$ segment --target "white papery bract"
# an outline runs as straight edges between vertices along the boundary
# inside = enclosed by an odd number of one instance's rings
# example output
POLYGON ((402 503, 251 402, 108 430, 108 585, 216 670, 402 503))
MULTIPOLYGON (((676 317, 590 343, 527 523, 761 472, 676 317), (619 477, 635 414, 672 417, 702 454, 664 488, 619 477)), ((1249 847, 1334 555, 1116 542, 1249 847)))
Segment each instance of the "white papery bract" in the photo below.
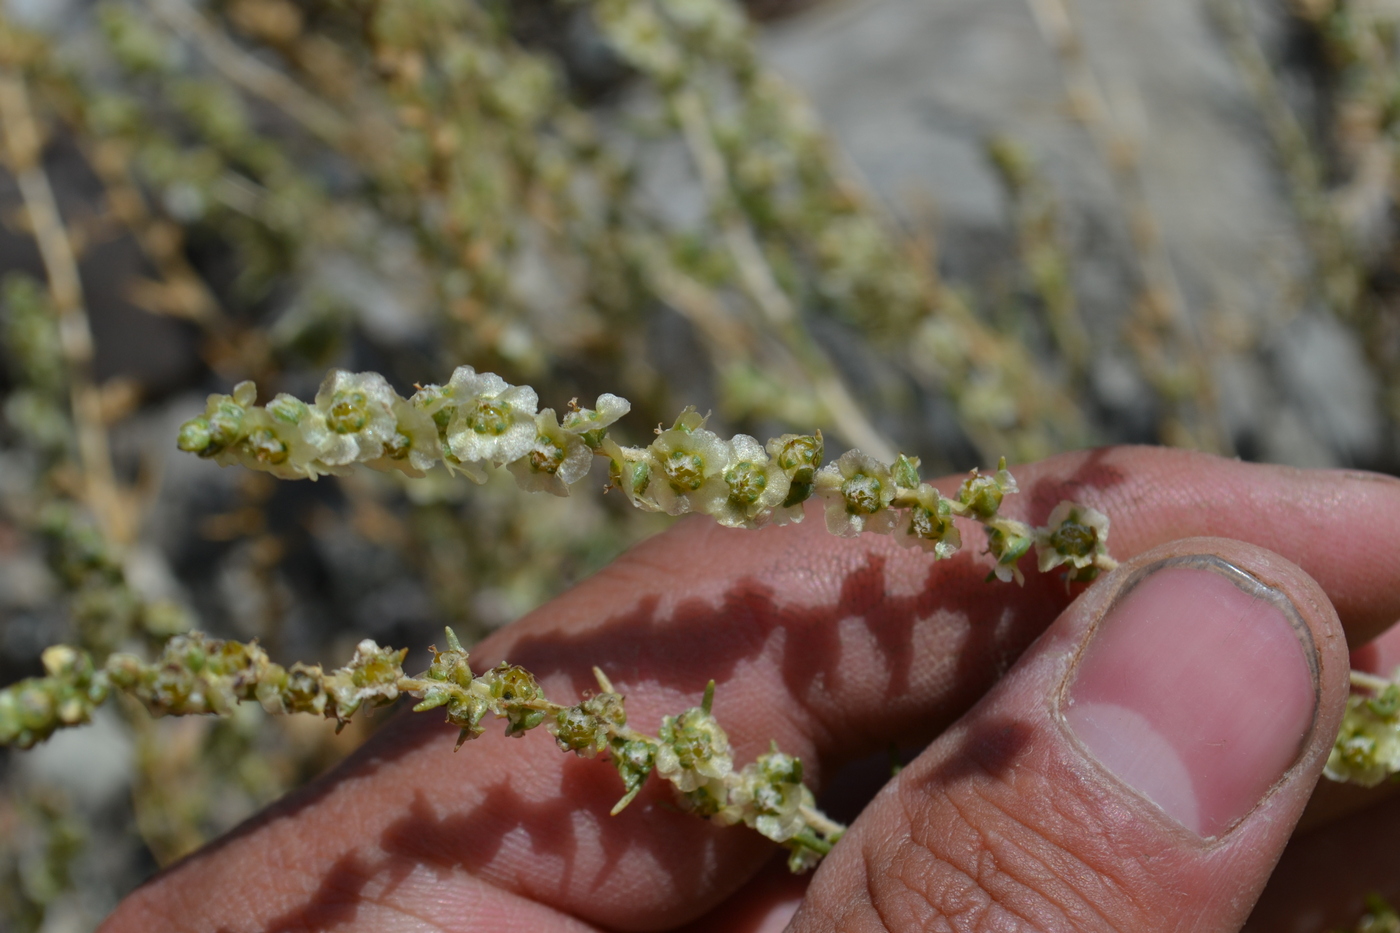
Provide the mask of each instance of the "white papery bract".
POLYGON ((392 410, 396 420, 394 436, 385 443, 382 456, 365 462, 367 467, 382 471, 397 470, 411 477, 422 478, 441 458, 441 441, 439 431, 432 417, 423 409, 406 400, 395 397, 392 410))
POLYGON ((561 423, 564 430, 577 434, 588 447, 596 450, 601 445, 606 428, 612 425, 631 410, 631 403, 625 399, 610 393, 604 393, 598 397, 593 409, 584 408, 574 409, 566 413, 561 423))

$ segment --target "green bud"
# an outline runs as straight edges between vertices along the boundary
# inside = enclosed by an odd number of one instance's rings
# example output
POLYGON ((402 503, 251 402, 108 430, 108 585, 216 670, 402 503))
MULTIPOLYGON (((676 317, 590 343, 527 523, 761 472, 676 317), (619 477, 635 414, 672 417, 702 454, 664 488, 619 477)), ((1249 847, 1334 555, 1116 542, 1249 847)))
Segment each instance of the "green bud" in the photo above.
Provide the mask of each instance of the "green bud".
POLYGON ((199 454, 203 452, 210 446, 212 439, 210 421, 203 416, 199 416, 183 423, 180 428, 177 439, 177 447, 182 451, 199 454))
POLYGON ((918 470, 920 463, 919 458, 910 458, 901 453, 896 459, 891 468, 891 474, 896 486, 908 489, 916 489, 921 482, 918 470))
POLYGON ((216 405, 215 410, 207 419, 211 444, 219 449, 227 448, 238 442, 243 437, 243 423, 246 413, 245 409, 230 399, 223 399, 216 405))
POLYGON ((845 500, 847 511, 852 514, 869 515, 877 512, 883 507, 882 499, 883 485, 878 478, 865 473, 857 473, 842 483, 841 492, 845 500))
POLYGON ((275 419, 294 426, 299 424, 309 412, 309 406, 304 402, 286 393, 280 393, 266 405, 267 412, 275 419))

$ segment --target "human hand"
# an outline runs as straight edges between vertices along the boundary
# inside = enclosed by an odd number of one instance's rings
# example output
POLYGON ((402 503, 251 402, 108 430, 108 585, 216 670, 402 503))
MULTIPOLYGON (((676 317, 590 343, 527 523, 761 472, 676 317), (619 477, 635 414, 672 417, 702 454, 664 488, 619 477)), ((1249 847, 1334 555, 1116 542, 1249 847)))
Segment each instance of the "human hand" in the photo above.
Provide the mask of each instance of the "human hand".
MULTIPOLYGON (((639 546, 594 577, 478 646, 473 656, 484 667, 506 658, 535 672, 553 698, 588 690, 596 663, 627 696, 632 723, 650 730, 661 715, 694 704, 710 678, 719 681, 714 709, 743 764, 776 742, 805 761, 810 785, 889 747, 930 745, 865 807, 847 835, 812 877, 790 878, 771 866, 774 847, 753 833, 710 825, 673 809, 668 789, 654 781, 622 815, 607 816, 620 791, 612 768, 560 754, 546 736, 484 736, 452 755, 456 732, 431 716, 397 717, 344 765, 138 890, 109 919, 102 931, 445 930, 709 930, 739 933, 791 930, 1051 929, 1076 930, 1238 929, 1266 882, 1324 764, 1347 693, 1346 638, 1361 645, 1400 619, 1400 545, 1384 535, 1400 526, 1400 482, 1372 475, 1253 466, 1176 451, 1123 448, 1058 457, 1015 470, 1024 494, 1007 500, 1007 515, 1040 522, 1061 499, 1073 498, 1111 515, 1111 552, 1126 564, 1072 603, 1060 579, 1032 574, 1024 588, 983 583, 990 562, 971 548, 938 564, 881 536, 834 539, 813 515, 803 525, 744 533, 693 520, 639 546), (1186 563, 1146 576, 1127 597, 1125 580, 1174 556, 1186 563), (1246 616, 1251 638, 1230 638, 1246 616)), ((1303 917, 1307 931, 1354 921, 1366 890, 1400 886, 1399 865, 1380 845, 1400 820, 1400 807, 1383 804, 1298 837, 1266 898, 1255 917, 1303 917), (1303 874, 1341 846, 1347 858, 1325 879, 1303 874)))

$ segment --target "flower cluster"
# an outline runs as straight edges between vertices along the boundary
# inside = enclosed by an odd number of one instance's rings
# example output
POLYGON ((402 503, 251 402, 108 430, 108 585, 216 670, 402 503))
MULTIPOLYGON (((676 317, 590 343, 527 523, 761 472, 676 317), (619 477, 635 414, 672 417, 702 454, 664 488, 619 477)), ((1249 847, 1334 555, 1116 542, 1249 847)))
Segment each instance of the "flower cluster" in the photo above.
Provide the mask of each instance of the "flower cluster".
POLYGON ((1377 894, 1371 894, 1366 897, 1366 911, 1355 928, 1355 933, 1400 933, 1400 916, 1383 897, 1377 894))
POLYGON ((232 395, 210 395, 204 414, 182 425, 178 446, 223 464, 236 463, 285 478, 311 478, 346 471, 354 463, 419 477, 438 462, 481 483, 489 466, 506 466, 523 489, 563 496, 589 472, 594 455, 607 459, 610 481, 635 508, 672 514, 705 513, 728 527, 754 528, 803 520, 803 502, 814 494, 824 499, 827 528, 834 534, 853 537, 864 532, 886 533, 939 559, 953 556, 963 545, 958 516, 984 525, 995 564, 991 577, 1023 582, 1017 561, 1035 547, 1042 572, 1065 565, 1070 580, 1087 581, 1114 564, 1107 551, 1108 518, 1094 509, 1065 501, 1053 511, 1047 526, 1039 529, 999 515, 1004 497, 1018 489, 1003 459, 995 473, 972 472, 952 498, 919 478, 919 459, 902 455, 889 465, 853 449, 825 466, 823 434, 785 434, 763 443, 743 433, 727 439, 707 428, 708 417, 688 408, 646 447, 625 447, 608 435, 608 428, 631 409, 629 401, 608 393, 599 397, 593 410, 572 406, 561 420, 553 409, 539 410, 536 391, 463 365, 446 384, 422 387, 408 399, 401 398, 378 373, 331 372, 311 405, 282 393, 260 408, 252 382, 239 383, 232 395))
POLYGON ((255 642, 224 641, 196 633, 173 637, 156 660, 148 663, 130 654, 115 653, 98 669, 87 653, 65 646, 50 647, 42 657, 48 676, 24 680, 0 691, 0 745, 31 746, 61 728, 90 721, 93 711, 118 689, 136 698, 155 715, 229 714, 239 702, 256 702, 272 714, 310 713, 335 719, 341 727, 361 708, 391 704, 401 693, 419 699, 414 712, 443 708, 448 722, 461 729, 457 745, 482 734, 486 714, 505 719, 507 735, 519 736, 544 724, 561 749, 585 757, 608 756, 622 779, 625 793, 613 810, 614 815, 632 801, 652 772, 673 785, 682 807, 726 825, 742 822, 792 850, 791 864, 796 872, 813 866, 845 830, 816 811, 811 791, 802 784, 802 762, 774 749, 736 773, 728 737, 711 712, 715 684, 710 682, 701 705, 664 719, 655 738, 629 727, 624 698, 595 667, 600 691, 571 706, 551 702, 530 671, 505 662, 479 675, 470 670, 468 653, 449 627, 444 651, 433 647, 432 665, 417 677, 406 677, 401 666, 407 651, 382 648, 369 639, 361 642, 348 665, 326 673, 319 665, 276 665, 255 642))
POLYGON ((789 848, 794 872, 812 867, 845 830, 817 812, 811 791, 803 785, 801 760, 774 750, 737 772, 729 738, 711 712, 715 685, 710 682, 700 706, 664 718, 655 738, 629 727, 624 700, 601 670, 595 669, 600 691, 571 706, 550 702, 532 675, 520 667, 504 663, 479 675, 470 671, 467 653, 451 629, 447 629, 447 650, 432 649, 435 658, 427 671, 415 678, 401 678, 397 684, 403 693, 421 698, 414 711, 444 708, 447 721, 460 729, 458 746, 483 732, 482 722, 487 713, 506 720, 508 735, 517 736, 543 724, 561 750, 590 758, 605 754, 619 774, 625 792, 611 812, 620 813, 637 795, 652 773, 672 784, 682 808, 727 825, 741 822, 789 848))
POLYGON ((99 669, 88 653, 65 645, 52 646, 41 656, 48 676, 24 680, 0 690, 0 745, 31 746, 61 728, 85 723, 115 689, 135 697, 155 715, 228 714, 239 702, 256 701, 271 713, 308 712, 335 719, 341 728, 362 706, 381 706, 397 699, 405 652, 381 648, 369 639, 361 642, 348 665, 326 673, 319 665, 294 664, 288 669, 271 661, 258 644, 223 641, 195 632, 171 638, 156 661, 148 662, 128 653, 113 653, 99 669))
POLYGON ((256 405, 257 389, 251 381, 238 384, 231 395, 211 394, 203 414, 181 425, 178 447, 226 465, 234 463, 289 479, 344 473, 356 462, 382 471, 395 470, 420 478, 438 462, 481 483, 486 479, 485 465, 508 465, 524 488, 567 496, 569 486, 586 474, 591 463, 590 439, 596 447, 601 431, 631 408, 617 396, 602 395, 595 409, 576 409, 567 414, 562 425, 552 409, 538 410, 538 398, 532 387, 508 385, 500 376, 458 366, 447 384, 422 387, 408 399, 401 397, 380 374, 331 371, 310 405, 288 394, 278 394, 265 407, 256 405))
POLYGON ((89 722, 94 710, 108 698, 109 690, 105 676, 95 668, 89 654, 67 646, 57 645, 44 650, 41 659, 47 676, 25 679, 0 690, 0 744, 28 748, 47 738, 57 729, 89 722))
POLYGON ((1368 787, 1376 786, 1394 774, 1400 773, 1400 684, 1354 670, 1351 675, 1353 691, 1348 700, 1340 731, 1325 767, 1325 775, 1334 780, 1359 784, 1368 787))

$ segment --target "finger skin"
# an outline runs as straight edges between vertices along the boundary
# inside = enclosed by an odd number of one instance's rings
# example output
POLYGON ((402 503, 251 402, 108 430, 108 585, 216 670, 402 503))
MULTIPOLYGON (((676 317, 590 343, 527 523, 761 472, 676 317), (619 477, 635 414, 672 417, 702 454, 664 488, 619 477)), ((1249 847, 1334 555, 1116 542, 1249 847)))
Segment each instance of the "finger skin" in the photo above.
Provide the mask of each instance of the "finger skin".
MULTIPOLYGON (((566 701, 592 686, 591 666, 600 665, 627 696, 632 725, 653 733, 660 717, 695 704, 710 677, 719 681, 715 710, 734 742, 739 765, 765 750, 770 739, 805 759, 810 779, 897 740, 909 746, 930 740, 972 705, 1070 601, 1062 581, 1030 573, 1026 588, 987 584, 981 532, 967 526, 964 553, 937 564, 878 535, 848 541, 828 535, 815 507, 804 524, 744 533, 694 519, 638 546, 607 569, 483 643, 473 657, 480 670, 506 657, 538 673, 551 698, 566 701)), ((592 924, 627 930, 668 929, 710 910, 756 871, 773 849, 749 831, 716 828, 673 810, 667 789, 653 785, 617 819, 606 816, 620 790, 608 764, 565 756, 540 732, 511 741, 492 733, 451 754, 454 733, 429 716, 399 718, 341 768, 140 889, 107 922, 106 933, 146 929, 152 915, 175 930, 267 930, 271 918, 297 916, 347 863, 357 867, 334 895, 346 905, 344 929, 358 927, 357 897, 413 909, 402 879, 431 876, 439 893, 464 886, 487 898, 493 886, 508 906, 523 898, 592 924)), ((1304 567, 1329 593, 1347 626, 1362 639, 1400 617, 1400 546, 1356 529, 1400 526, 1400 483, 1360 474, 1298 471, 1149 448, 1118 448, 1063 456, 1015 470, 1025 492, 1007 499, 1006 513, 1040 522, 1063 497, 1100 508, 1112 517, 1111 551, 1122 560, 1175 537, 1222 534, 1267 546, 1304 567)), ((465 915, 442 929, 480 929, 465 915)))
POLYGON ((1268 551, 1224 539, 1189 539, 1159 548, 1125 566, 1069 608, 989 695, 882 790, 819 869, 789 933, 910 933, 927 930, 970 931, 1235 931, 1263 886, 1326 761, 1348 690, 1345 642, 1331 605, 1318 586, 1295 566, 1268 551), (1225 831, 1203 839, 1116 778, 1078 743, 1060 715, 1064 688, 1092 631, 1132 572, 1150 560, 1213 553, 1287 595, 1311 631, 1320 664, 1320 698, 1302 754, 1284 773, 1252 809, 1225 831))
MULTIPOLYGON (((1367 897, 1378 894, 1393 905, 1400 905, 1400 852, 1394 841, 1400 833, 1400 784, 1390 781, 1373 788, 1322 781, 1305 816, 1247 924, 1246 931, 1312 933, 1354 928, 1365 911, 1367 897)), ((1400 662, 1400 626, 1393 627, 1365 647, 1352 652, 1351 667, 1390 677, 1400 662)))

